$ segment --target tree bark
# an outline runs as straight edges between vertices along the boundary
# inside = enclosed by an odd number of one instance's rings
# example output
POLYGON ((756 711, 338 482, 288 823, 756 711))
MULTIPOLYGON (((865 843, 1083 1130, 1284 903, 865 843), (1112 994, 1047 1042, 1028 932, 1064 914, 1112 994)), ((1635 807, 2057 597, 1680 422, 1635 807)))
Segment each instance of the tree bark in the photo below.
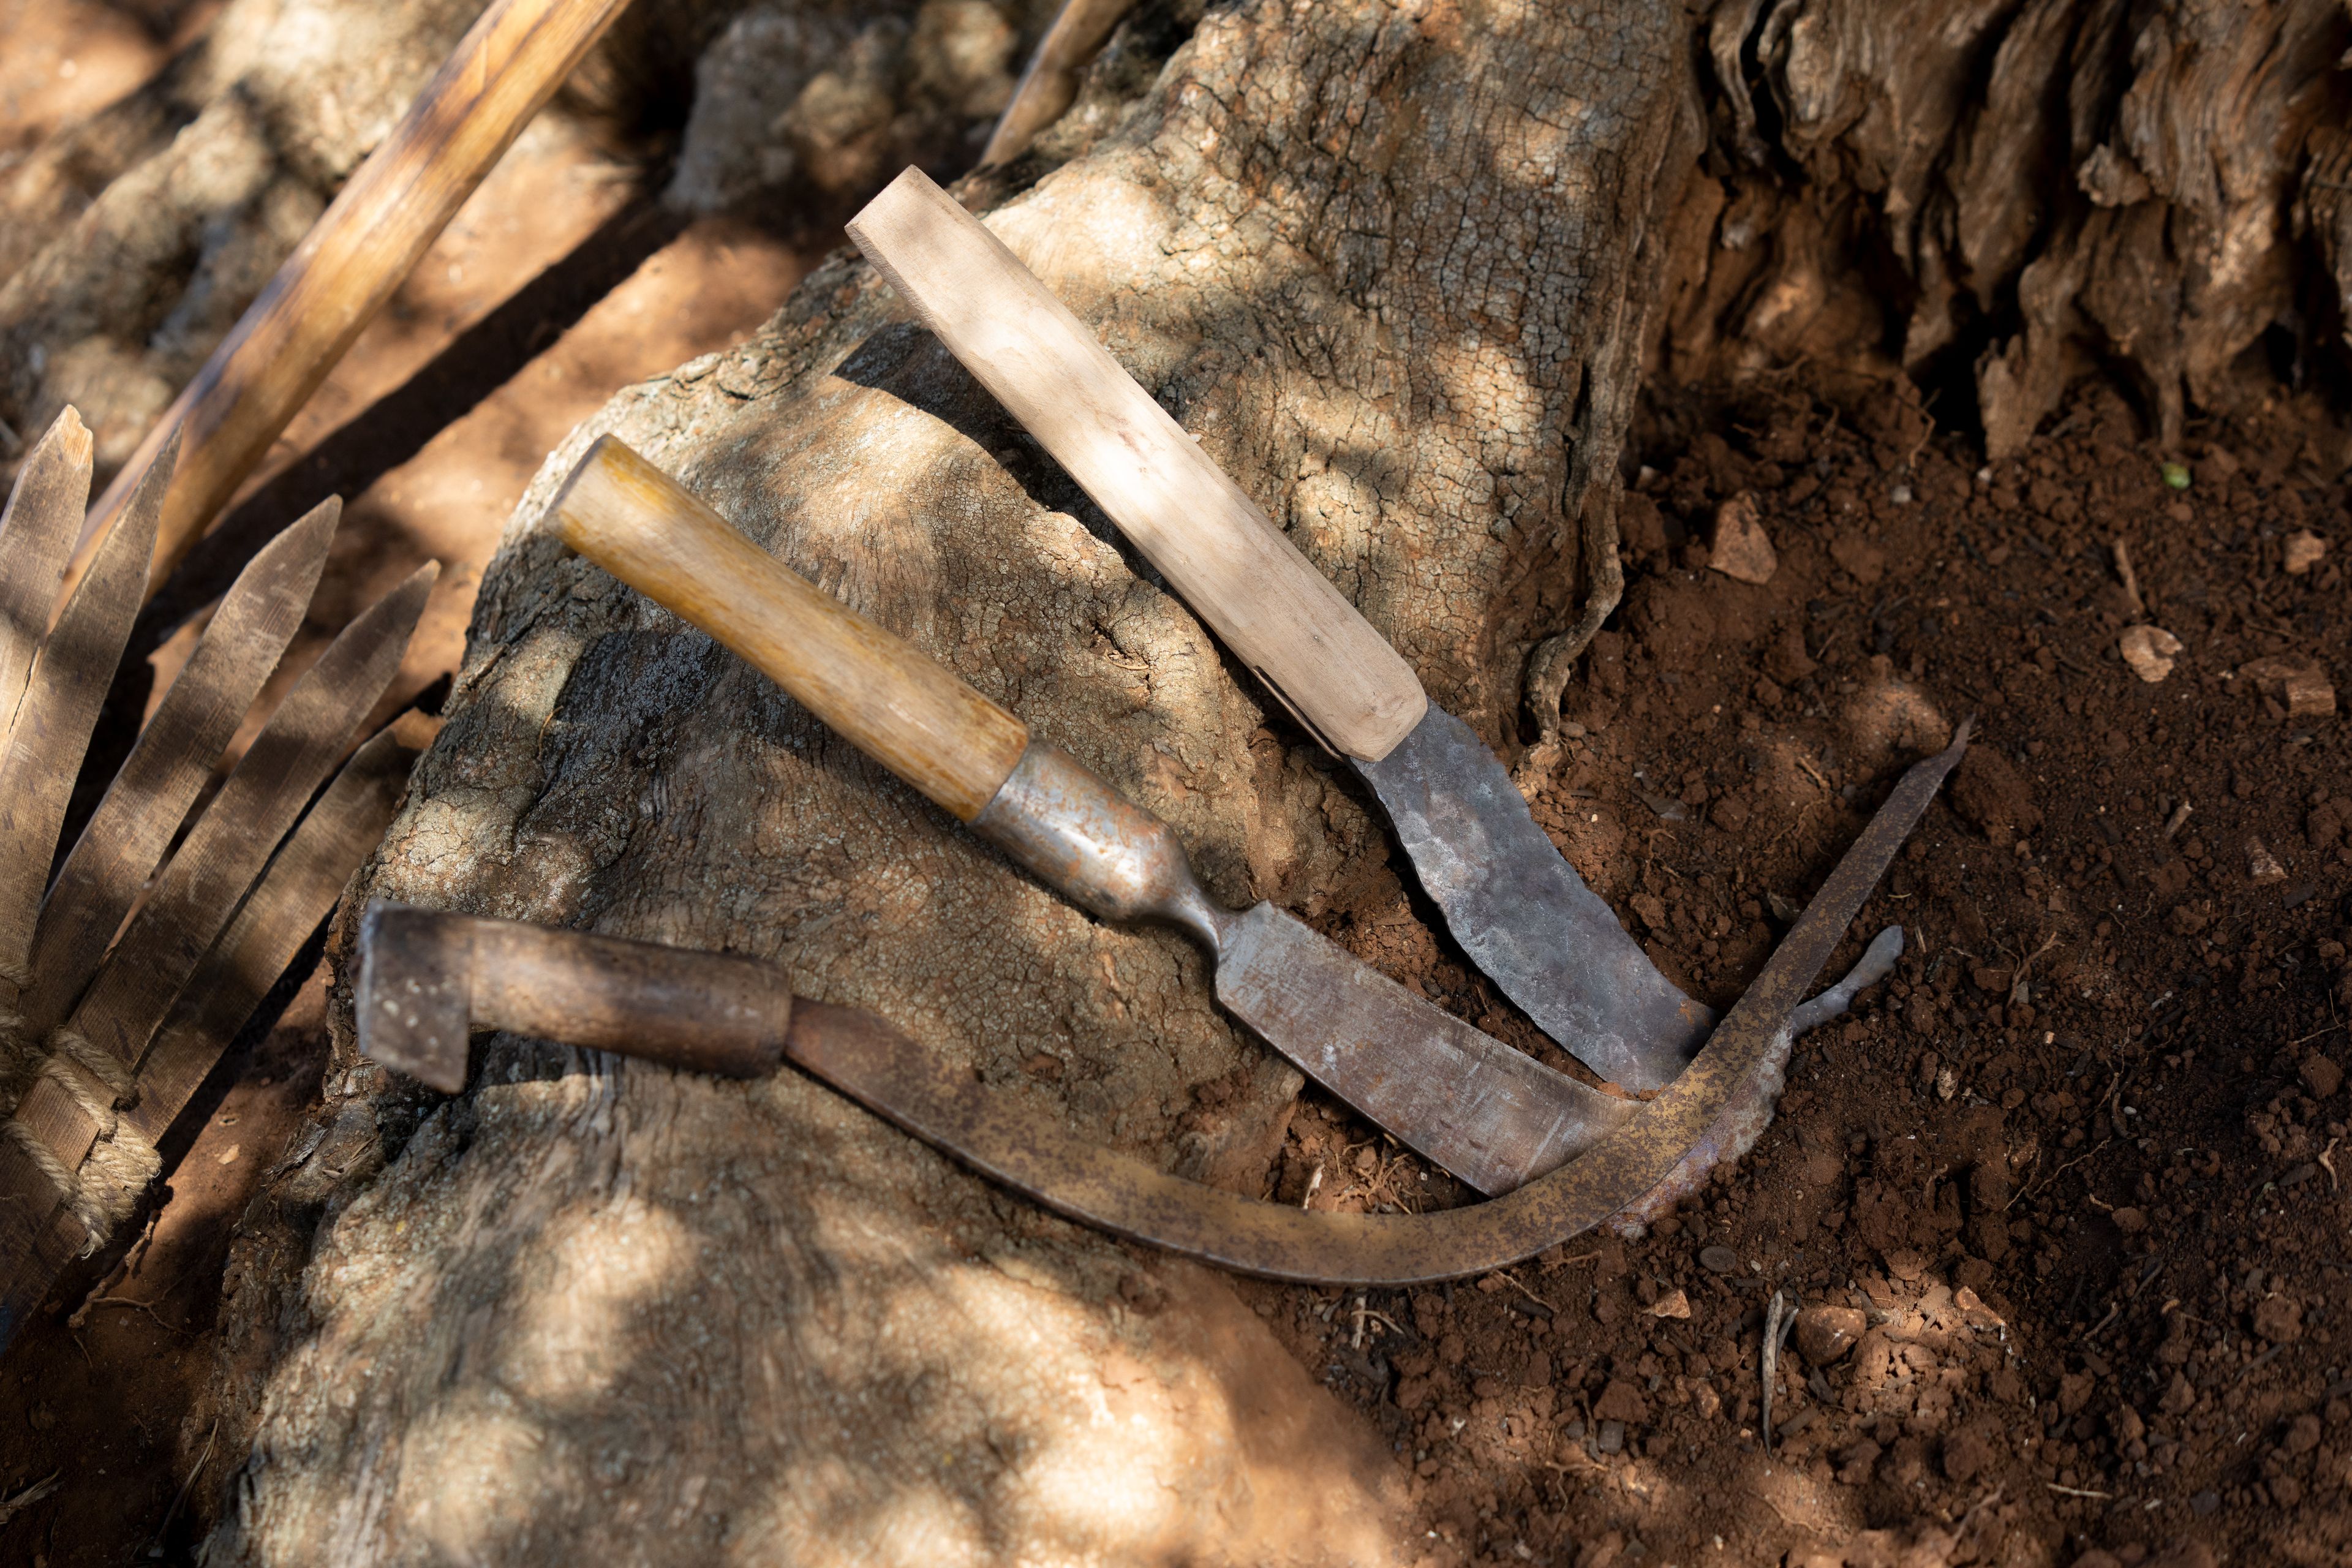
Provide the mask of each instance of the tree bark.
POLYGON ((1702 50, 1715 147, 1676 220, 1674 274, 1654 372, 1685 385, 1807 361, 1879 382, 1901 373, 1945 395, 1940 417, 1980 426, 1989 457, 2014 457, 2077 380, 2120 374, 2153 432, 2175 444, 2192 409, 2227 409, 2343 359, 2346 133, 2352 86, 2341 66, 2352 24, 2337 0, 2243 5, 2219 0, 1726 0, 1713 8, 1702 50))
MULTIPOLYGON (((466 1097, 434 1105, 340 1051, 320 1126, 233 1270, 234 1366, 268 1369, 252 1426, 226 1378, 224 1440, 253 1440, 215 1560, 678 1561, 1375 1559, 1391 1552, 1394 1479, 1360 1425, 1294 1368, 1222 1282, 1039 1215, 801 1079, 726 1085, 528 1042, 499 1041, 466 1097)), ((1300 1080, 1213 1009, 1201 957, 1175 934, 1102 927, 1021 876, 735 662, 554 543, 542 513, 555 482, 595 433, 616 431, 822 585, 924 647, 1178 827, 1223 899, 1270 898, 1335 923, 1395 910, 1402 895, 1364 798, 1303 739, 862 264, 825 265, 753 341, 624 395, 550 458, 488 576, 446 730, 360 892, 776 958, 803 993, 881 1012, 938 1051, 1111 1143, 1256 1194, 1300 1080)), ((1681 15, 1665 5, 1531 7, 1471 18, 1440 5, 1258 2, 1212 16, 1153 81, 1134 68, 1142 17, 1081 96, 1110 134, 1015 195, 977 186, 999 230, 1398 645, 1439 700, 1513 750, 1522 650, 1570 616, 1580 518, 1611 503, 1641 347, 1658 193, 1691 157, 1681 15), (1146 89, 1116 117, 1101 111, 1119 82, 1146 89)))

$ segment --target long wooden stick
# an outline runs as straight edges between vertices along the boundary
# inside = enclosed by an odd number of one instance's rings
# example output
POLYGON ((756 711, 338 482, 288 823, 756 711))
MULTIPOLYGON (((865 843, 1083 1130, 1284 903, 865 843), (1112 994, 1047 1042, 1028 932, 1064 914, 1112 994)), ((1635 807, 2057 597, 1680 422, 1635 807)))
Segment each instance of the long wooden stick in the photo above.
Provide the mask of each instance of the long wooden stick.
POLYGON ((148 589, 152 595, 188 550, 518 134, 625 7, 628 0, 498 0, 471 28, 385 141, 370 155, 110 486, 84 528, 84 551, 128 500, 173 430, 184 431, 184 447, 166 499, 148 589))
POLYGON ((983 165, 1003 164, 1025 151, 1037 134, 1058 120, 1076 100, 1079 75, 1133 5, 1135 0, 1066 0, 1032 58, 981 157, 983 165))

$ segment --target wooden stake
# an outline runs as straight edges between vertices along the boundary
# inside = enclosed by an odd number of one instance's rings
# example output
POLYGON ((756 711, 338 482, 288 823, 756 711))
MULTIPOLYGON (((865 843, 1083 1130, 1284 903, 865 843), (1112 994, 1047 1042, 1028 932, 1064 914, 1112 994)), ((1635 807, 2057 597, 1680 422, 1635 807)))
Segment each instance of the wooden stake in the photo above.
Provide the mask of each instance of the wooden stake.
POLYGON ((1078 74, 1088 64, 1134 4, 1134 0, 1065 0, 1024 73, 982 156, 982 165, 998 165, 1022 154, 1039 132, 1058 120, 1076 100, 1078 74))
POLYGON ((385 141, 370 155, 110 486, 84 527, 83 552, 131 496, 174 429, 184 431, 184 447, 166 500, 147 591, 155 591, 418 260, 500 155, 625 7, 627 0, 499 0, 475 24, 385 141))

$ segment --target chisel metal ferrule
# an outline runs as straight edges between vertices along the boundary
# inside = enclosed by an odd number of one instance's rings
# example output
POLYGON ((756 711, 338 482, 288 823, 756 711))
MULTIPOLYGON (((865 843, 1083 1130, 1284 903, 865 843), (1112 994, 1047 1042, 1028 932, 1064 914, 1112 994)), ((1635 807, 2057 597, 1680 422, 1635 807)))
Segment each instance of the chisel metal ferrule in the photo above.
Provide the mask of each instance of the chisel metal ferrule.
POLYGON ((1082 763, 1050 744, 1032 739, 1010 774, 970 826, 1043 879, 1101 919, 1120 922, 1155 921, 1187 929, 1214 952, 1222 951, 1232 914, 1213 902, 1195 878, 1183 847, 1167 824, 1129 802, 1082 763))

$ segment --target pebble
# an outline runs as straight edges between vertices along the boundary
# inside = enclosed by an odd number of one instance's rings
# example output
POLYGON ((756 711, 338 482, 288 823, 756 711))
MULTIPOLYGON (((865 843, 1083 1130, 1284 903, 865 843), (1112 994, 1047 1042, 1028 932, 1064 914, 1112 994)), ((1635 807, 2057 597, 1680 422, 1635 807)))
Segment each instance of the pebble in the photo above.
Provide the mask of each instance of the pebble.
POLYGON ((1646 1310, 1649 1315, 1662 1320, 1668 1319, 1680 1321, 1691 1319, 1692 1311, 1685 1290, 1676 1289, 1662 1297, 1646 1310))
POLYGON ((2284 568, 2286 574, 2298 575, 2309 572, 2324 556, 2327 548, 2326 542, 2309 530, 2303 530, 2288 537, 2284 543, 2284 568))
POLYGON ((2270 885, 2284 881, 2287 874, 2284 867, 2259 837, 2249 837, 2246 847, 2248 856, 2250 879, 2255 885, 2270 885))
POLYGON ((1769 582, 1777 571, 1777 554, 1761 524, 1757 503, 1752 494, 1743 491, 1722 503, 1717 510, 1713 540, 1709 548, 1708 566, 1739 582, 1760 585, 1769 582))
POLYGON ((1867 1325, 1864 1312, 1852 1307, 1815 1306, 1803 1309, 1797 1316, 1794 1337, 1799 1351, 1810 1364, 1824 1367, 1846 1355, 1860 1340, 1867 1325))
POLYGON ((2263 693, 2282 700, 2289 717, 2326 717, 2336 712, 2336 690, 2320 667, 2310 660, 2273 656, 2255 660, 2239 668, 2239 678, 2253 679, 2263 693))
POLYGON ((2119 640, 2119 651, 2125 662, 2140 679, 2150 684, 2161 682, 2170 674, 2183 645, 2178 637, 2166 629, 2150 625, 2139 625, 2126 628, 2119 640))
POLYGON ((1615 1454, 1621 1452, 1624 1447, 1625 1426, 1623 1422, 1615 1420, 1604 1420, 1599 1424, 1596 1445, 1601 1454, 1615 1454))
POLYGON ((1718 1244, 1703 1247, 1698 1254, 1698 1260, 1702 1267, 1716 1274, 1727 1274, 1735 1271, 1738 1265, 1738 1256, 1730 1247, 1718 1244))

